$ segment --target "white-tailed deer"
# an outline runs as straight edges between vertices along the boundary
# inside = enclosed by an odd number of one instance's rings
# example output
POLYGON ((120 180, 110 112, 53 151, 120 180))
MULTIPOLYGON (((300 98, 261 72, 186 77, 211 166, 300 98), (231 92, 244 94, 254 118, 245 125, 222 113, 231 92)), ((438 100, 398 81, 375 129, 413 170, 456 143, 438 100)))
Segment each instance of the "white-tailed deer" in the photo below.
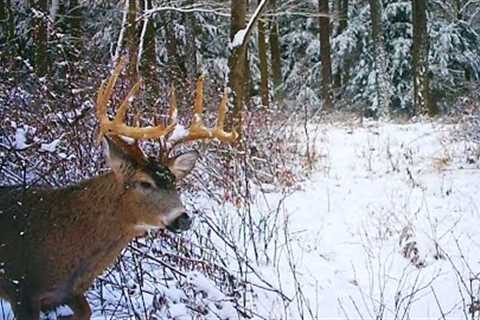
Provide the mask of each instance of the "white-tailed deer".
MULTIPOLYGON (((121 137, 128 137, 135 140, 167 137, 176 128, 176 106, 174 92, 172 96, 169 121, 166 126, 144 127, 127 126, 124 121, 130 99, 138 91, 140 83, 135 84, 118 109, 114 118, 110 120, 107 114, 107 108, 116 82, 125 64, 123 59, 116 67, 109 79, 99 88, 96 106, 107 162, 112 169, 109 173, 60 189, 8 187, 0 187, 0 297, 9 301, 18 320, 38 320, 40 311, 51 309, 63 304, 68 305, 74 313, 71 319, 83 320, 90 319, 91 311, 84 294, 96 277, 112 264, 121 252, 134 237, 144 234, 149 228, 165 228, 177 232, 188 229, 191 224, 191 219, 182 204, 176 190, 176 183, 192 170, 198 156, 197 152, 188 152, 168 159, 168 150, 159 162, 145 156, 137 143, 131 143, 121 137)), ((174 144, 199 139, 216 138, 229 144, 236 139, 236 132, 224 132, 223 125, 226 110, 227 98, 225 93, 220 105, 217 123, 214 128, 207 128, 202 124, 201 114, 203 110, 203 81, 198 80, 192 124, 186 134, 177 138, 174 144)))

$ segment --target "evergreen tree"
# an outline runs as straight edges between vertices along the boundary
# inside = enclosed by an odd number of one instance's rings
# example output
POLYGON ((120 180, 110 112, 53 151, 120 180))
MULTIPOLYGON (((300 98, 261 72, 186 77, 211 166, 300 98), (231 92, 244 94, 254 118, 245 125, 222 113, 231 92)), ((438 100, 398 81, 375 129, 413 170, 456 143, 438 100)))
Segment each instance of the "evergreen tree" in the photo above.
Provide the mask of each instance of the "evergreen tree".
POLYGON ((413 88, 412 57, 411 53, 412 43, 412 8, 411 1, 407 0, 386 0, 384 9, 385 21, 385 37, 387 53, 390 59, 389 72, 391 76, 393 92, 392 99, 392 110, 397 113, 411 115, 415 114, 412 98, 413 96, 413 88))

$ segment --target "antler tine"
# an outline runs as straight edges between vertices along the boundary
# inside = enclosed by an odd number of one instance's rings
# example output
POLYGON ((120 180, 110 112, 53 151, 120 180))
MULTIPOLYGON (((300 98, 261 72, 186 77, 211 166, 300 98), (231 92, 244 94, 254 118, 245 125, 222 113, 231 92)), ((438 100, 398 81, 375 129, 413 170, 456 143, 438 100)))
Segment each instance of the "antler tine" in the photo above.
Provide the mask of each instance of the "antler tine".
POLYGON ((228 89, 229 88, 225 87, 221 102, 219 108, 219 113, 216 125, 216 127, 221 128, 223 129, 224 125, 225 115, 228 110, 227 104, 228 102, 228 89))
POLYGON ((117 125, 121 123, 125 120, 126 113, 132 99, 136 94, 140 88, 144 81, 140 80, 135 83, 135 84, 124 99, 121 104, 117 111, 113 121, 113 123, 117 125))
POLYGON ((226 113, 228 109, 227 105, 228 101, 228 91, 226 87, 219 107, 218 116, 215 127, 211 128, 207 128, 203 123, 202 115, 203 109, 203 91, 204 81, 203 77, 200 77, 197 82, 196 89, 196 95, 194 105, 194 114, 188 134, 177 141, 176 144, 196 140, 209 139, 216 138, 225 143, 233 143, 238 138, 238 134, 234 131, 230 132, 224 132, 224 122, 226 113))
POLYGON ((196 87, 195 97, 194 108, 194 112, 195 114, 199 114, 203 113, 203 105, 204 85, 204 79, 203 75, 197 80, 196 87))
POLYGON ((172 84, 171 92, 170 107, 168 119, 168 123, 176 123, 177 121, 177 117, 178 113, 177 108, 177 104, 175 88, 172 84))
POLYGON ((117 64, 112 74, 107 81, 103 81, 98 91, 96 106, 97 116, 101 123, 108 119, 107 111, 108 103, 112 95, 113 89, 120 74, 122 69, 124 68, 127 62, 126 58, 121 58, 117 64))
POLYGON ((234 130, 231 132, 225 132, 224 129, 225 116, 228 110, 228 89, 229 88, 225 87, 224 92, 219 108, 217 121, 213 131, 213 135, 218 139, 223 142, 229 143, 233 143, 238 137, 238 133, 234 130))
MULTIPOLYGON (((170 123, 165 126, 159 125, 151 127, 129 126, 124 123, 126 113, 132 98, 137 93, 143 82, 140 80, 134 85, 121 104, 113 120, 109 119, 107 111, 108 105, 110 99, 116 82, 127 61, 126 58, 122 58, 115 68, 114 71, 107 82, 101 85, 97 98, 97 114, 100 124, 100 134, 116 136, 120 135, 132 138, 136 140, 157 138, 165 136, 171 132, 172 132, 176 125, 176 121, 172 118, 170 123)), ((171 114, 176 113, 176 102, 171 108, 170 112, 171 114), (171 110, 175 108, 175 112, 171 110)))

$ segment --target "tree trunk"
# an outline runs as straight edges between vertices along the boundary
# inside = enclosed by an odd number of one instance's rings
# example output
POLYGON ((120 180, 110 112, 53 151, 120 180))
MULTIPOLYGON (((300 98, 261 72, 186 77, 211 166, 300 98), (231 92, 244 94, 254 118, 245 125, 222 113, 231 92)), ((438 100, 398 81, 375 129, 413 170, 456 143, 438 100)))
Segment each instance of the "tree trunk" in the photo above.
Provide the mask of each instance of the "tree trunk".
MULTIPOLYGON (((140 64, 141 71, 144 78, 148 87, 153 89, 156 85, 156 40, 155 36, 156 28, 155 22, 153 17, 148 17, 144 23, 146 23, 145 29, 143 37, 143 47, 140 64)), ((142 12, 152 8, 152 0, 140 0, 141 2, 142 12)))
MULTIPOLYGON (((9 2, 6 1, 8 0, 0 0, 0 21, 4 21, 7 23, 0 24, 0 42, 3 43, 8 43, 9 38, 9 31, 10 27, 8 24, 8 19, 10 12, 10 6, 9 2)), ((10 45, 10 44, 5 48, 5 49, 11 46, 10 45)), ((3 56, 2 52, 1 54, 0 52, 0 57, 3 56)))
MULTIPOLYGON (((233 93, 233 107, 232 128, 234 129, 240 134, 242 133, 243 113, 246 100, 246 95, 248 83, 246 78, 247 72, 246 46, 238 46, 233 48, 229 60, 229 85, 233 93)), ((237 32, 245 27, 247 8, 247 0, 236 0, 231 2, 231 20, 230 39, 232 43, 237 32)))
POLYGON ((5 2, 7 1, 5 0, 0 0, 0 17, 1 21, 6 21, 7 19, 7 13, 9 9, 9 4, 5 2))
POLYGON ((268 77, 268 64, 267 47, 265 33, 265 23, 261 18, 258 22, 258 35, 259 57, 260 81, 260 89, 262 104, 263 106, 268 107, 269 105, 269 100, 268 77))
MULTIPOLYGON (((339 23, 337 33, 339 35, 343 33, 347 29, 348 25, 348 0, 337 0, 339 23)), ((338 68, 334 77, 334 88, 341 88, 342 84, 346 82, 346 78, 348 78, 348 71, 347 69, 349 64, 347 61, 343 61, 343 63, 338 65, 338 68)))
POLYGON ((128 0, 127 26, 126 32, 127 50, 128 50, 129 62, 127 70, 128 77, 132 82, 136 82, 138 78, 138 64, 137 60, 138 46, 137 25, 136 21, 137 15, 137 5, 136 0, 128 0))
MULTIPOLYGON (((274 15, 270 21, 270 31, 269 38, 271 61, 272 76, 273 88, 273 93, 275 101, 279 105, 283 105, 283 92, 281 64, 281 51, 280 46, 278 24, 277 19, 274 15)), ((276 12, 276 0, 271 0, 270 4, 272 9, 272 13, 275 14, 276 12)))
POLYGON ((48 70, 48 55, 47 48, 48 50, 47 17, 48 15, 47 0, 33 0, 33 7, 36 11, 33 20, 33 31, 34 53, 34 61, 35 71, 39 76, 43 76, 47 74, 48 70))
MULTIPOLYGON (((196 34, 198 30, 195 15, 194 13, 185 13, 186 25, 187 30, 186 35, 187 39, 186 44, 186 68, 187 76, 191 83, 195 83, 195 81, 198 76, 197 48, 196 45, 196 34)), ((189 5, 194 5, 195 0, 189 1, 189 5)))
POLYGON ((413 26, 413 40, 412 53, 414 81, 414 104, 416 113, 427 114, 431 116, 437 115, 439 111, 436 105, 431 101, 428 74, 428 65, 429 41, 427 33, 426 0, 412 0, 413 26))
POLYGON ((454 8, 456 15, 457 20, 462 20, 462 5, 461 0, 454 0, 455 5, 454 8))
POLYGON ((80 0, 70 0, 70 9, 68 14, 72 40, 73 44, 74 50, 72 57, 75 61, 79 59, 82 55, 83 43, 83 32, 82 28, 83 20, 83 8, 79 1, 80 0))
MULTIPOLYGON (((324 102, 324 110, 329 112, 333 110, 332 78, 331 50, 330 39, 330 17, 319 17, 320 31, 320 48, 322 71, 322 94, 324 102)), ((328 0, 319 0, 319 12, 322 14, 329 14, 329 7, 328 0)))
POLYGON ((388 77, 387 65, 388 65, 384 36, 382 25, 382 9, 380 0, 369 0, 370 6, 372 25, 372 36, 375 54, 375 68, 377 99, 377 116, 384 117, 388 116, 390 109, 389 107, 391 98, 390 81, 388 77))
MULTIPOLYGON (((3 21, 4 23, 0 25, 0 42, 4 42, 4 43, 8 44, 5 49, 10 50, 17 46, 13 44, 15 37, 15 28, 13 18, 13 12, 10 0, 0 0, 0 21, 3 21)), ((4 54, 9 54, 13 57, 16 56, 15 51, 16 51, 14 48, 13 52, 7 53, 4 54)))
POLYGON ((339 0, 341 4, 340 16, 339 29, 339 33, 342 33, 348 26, 348 11, 349 1, 347 0, 339 0))
POLYGON ((184 62, 179 53, 178 48, 178 43, 176 34, 174 26, 175 26, 174 12, 166 12, 166 19, 167 23, 165 25, 167 35, 166 44, 167 49, 168 61, 169 66, 173 72, 172 78, 177 84, 181 84, 185 78, 186 70, 184 62))

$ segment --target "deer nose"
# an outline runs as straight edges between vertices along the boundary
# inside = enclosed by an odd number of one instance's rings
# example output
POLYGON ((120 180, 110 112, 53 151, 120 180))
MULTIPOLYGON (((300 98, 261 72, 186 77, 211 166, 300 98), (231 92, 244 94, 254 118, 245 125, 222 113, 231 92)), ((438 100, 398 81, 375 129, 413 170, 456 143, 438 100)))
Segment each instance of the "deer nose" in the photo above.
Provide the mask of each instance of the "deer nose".
POLYGON ((191 227, 192 223, 192 218, 185 212, 184 212, 179 216, 166 227, 170 231, 177 233, 188 230, 191 227))

